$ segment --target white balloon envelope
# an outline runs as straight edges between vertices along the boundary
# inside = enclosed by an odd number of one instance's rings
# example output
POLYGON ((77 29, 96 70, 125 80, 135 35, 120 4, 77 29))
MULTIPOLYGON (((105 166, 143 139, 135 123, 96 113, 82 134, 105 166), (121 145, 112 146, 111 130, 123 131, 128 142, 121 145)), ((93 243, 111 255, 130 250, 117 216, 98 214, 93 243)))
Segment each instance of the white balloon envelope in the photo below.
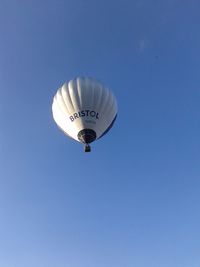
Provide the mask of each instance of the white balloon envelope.
POLYGON ((59 128, 68 136, 84 144, 85 144, 85 151, 89 153, 90 149, 89 144, 96 140, 100 138, 109 131, 113 124, 117 116, 117 105, 115 97, 111 91, 96 80, 92 78, 75 78, 62 86, 57 92, 53 99, 52 110, 54 119, 59 128))

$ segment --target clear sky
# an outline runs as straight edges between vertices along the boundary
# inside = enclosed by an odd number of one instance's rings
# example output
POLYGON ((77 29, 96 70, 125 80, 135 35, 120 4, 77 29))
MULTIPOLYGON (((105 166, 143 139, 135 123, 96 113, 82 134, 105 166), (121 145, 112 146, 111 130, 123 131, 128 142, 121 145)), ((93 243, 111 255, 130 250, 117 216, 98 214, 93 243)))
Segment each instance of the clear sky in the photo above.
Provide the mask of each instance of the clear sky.
POLYGON ((119 0, 62 0, 39 1, 19 0, 0 0, 0 7, 0 206, 0 267, 200 267, 200 51, 200 2, 196 0, 137 0, 133 1, 119 0), (77 76, 93 76, 112 89, 118 100, 119 111, 116 123, 108 135, 93 144, 91 153, 85 154, 80 144, 67 138, 57 127, 52 118, 51 109, 52 99, 57 89, 65 82, 77 76))

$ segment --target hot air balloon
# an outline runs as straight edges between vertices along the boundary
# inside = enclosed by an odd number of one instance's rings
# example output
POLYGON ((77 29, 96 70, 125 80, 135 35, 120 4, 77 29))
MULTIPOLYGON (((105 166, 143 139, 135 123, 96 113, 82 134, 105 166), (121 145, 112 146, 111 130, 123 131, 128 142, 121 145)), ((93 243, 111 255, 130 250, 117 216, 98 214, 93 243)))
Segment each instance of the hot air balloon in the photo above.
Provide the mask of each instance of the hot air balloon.
POLYGON ((92 78, 80 78, 78 77, 64 84, 57 92, 53 99, 52 109, 53 117, 56 123, 61 130, 68 136, 85 145, 85 152, 90 152, 91 149, 89 144, 100 138, 108 132, 112 126, 117 116, 117 105, 116 100, 112 92, 106 87, 96 80, 92 78))

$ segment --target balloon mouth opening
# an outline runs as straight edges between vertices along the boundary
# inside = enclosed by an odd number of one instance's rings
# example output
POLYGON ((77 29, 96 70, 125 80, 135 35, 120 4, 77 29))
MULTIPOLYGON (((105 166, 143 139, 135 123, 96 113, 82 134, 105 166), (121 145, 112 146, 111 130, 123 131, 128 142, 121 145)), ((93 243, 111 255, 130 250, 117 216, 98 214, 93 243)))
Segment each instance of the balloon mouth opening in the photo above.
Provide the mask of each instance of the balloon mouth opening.
POLYGON ((96 140, 96 132, 94 130, 90 129, 84 129, 80 131, 79 130, 78 137, 78 138, 81 143, 88 144, 96 140))

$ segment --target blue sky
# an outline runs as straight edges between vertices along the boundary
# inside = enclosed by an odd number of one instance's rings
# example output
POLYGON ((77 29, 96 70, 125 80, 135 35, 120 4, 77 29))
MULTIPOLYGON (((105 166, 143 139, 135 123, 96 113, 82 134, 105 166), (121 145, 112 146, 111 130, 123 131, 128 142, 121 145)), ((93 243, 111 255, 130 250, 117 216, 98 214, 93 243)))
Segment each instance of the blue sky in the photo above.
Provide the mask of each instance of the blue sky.
POLYGON ((134 1, 117 0, 97 1, 88 0, 50 1, 12 1, 0 0, 0 118, 1 122, 0 135, 0 266, 5 267, 144 267, 200 267, 200 163, 200 86, 200 60, 199 1, 155 1, 140 0, 134 1), (58 88, 66 81, 80 75, 95 77, 111 88, 117 97, 119 109, 118 119, 111 132, 92 146, 92 153, 85 154, 81 145, 65 137, 53 121, 51 111, 52 98, 58 88))

